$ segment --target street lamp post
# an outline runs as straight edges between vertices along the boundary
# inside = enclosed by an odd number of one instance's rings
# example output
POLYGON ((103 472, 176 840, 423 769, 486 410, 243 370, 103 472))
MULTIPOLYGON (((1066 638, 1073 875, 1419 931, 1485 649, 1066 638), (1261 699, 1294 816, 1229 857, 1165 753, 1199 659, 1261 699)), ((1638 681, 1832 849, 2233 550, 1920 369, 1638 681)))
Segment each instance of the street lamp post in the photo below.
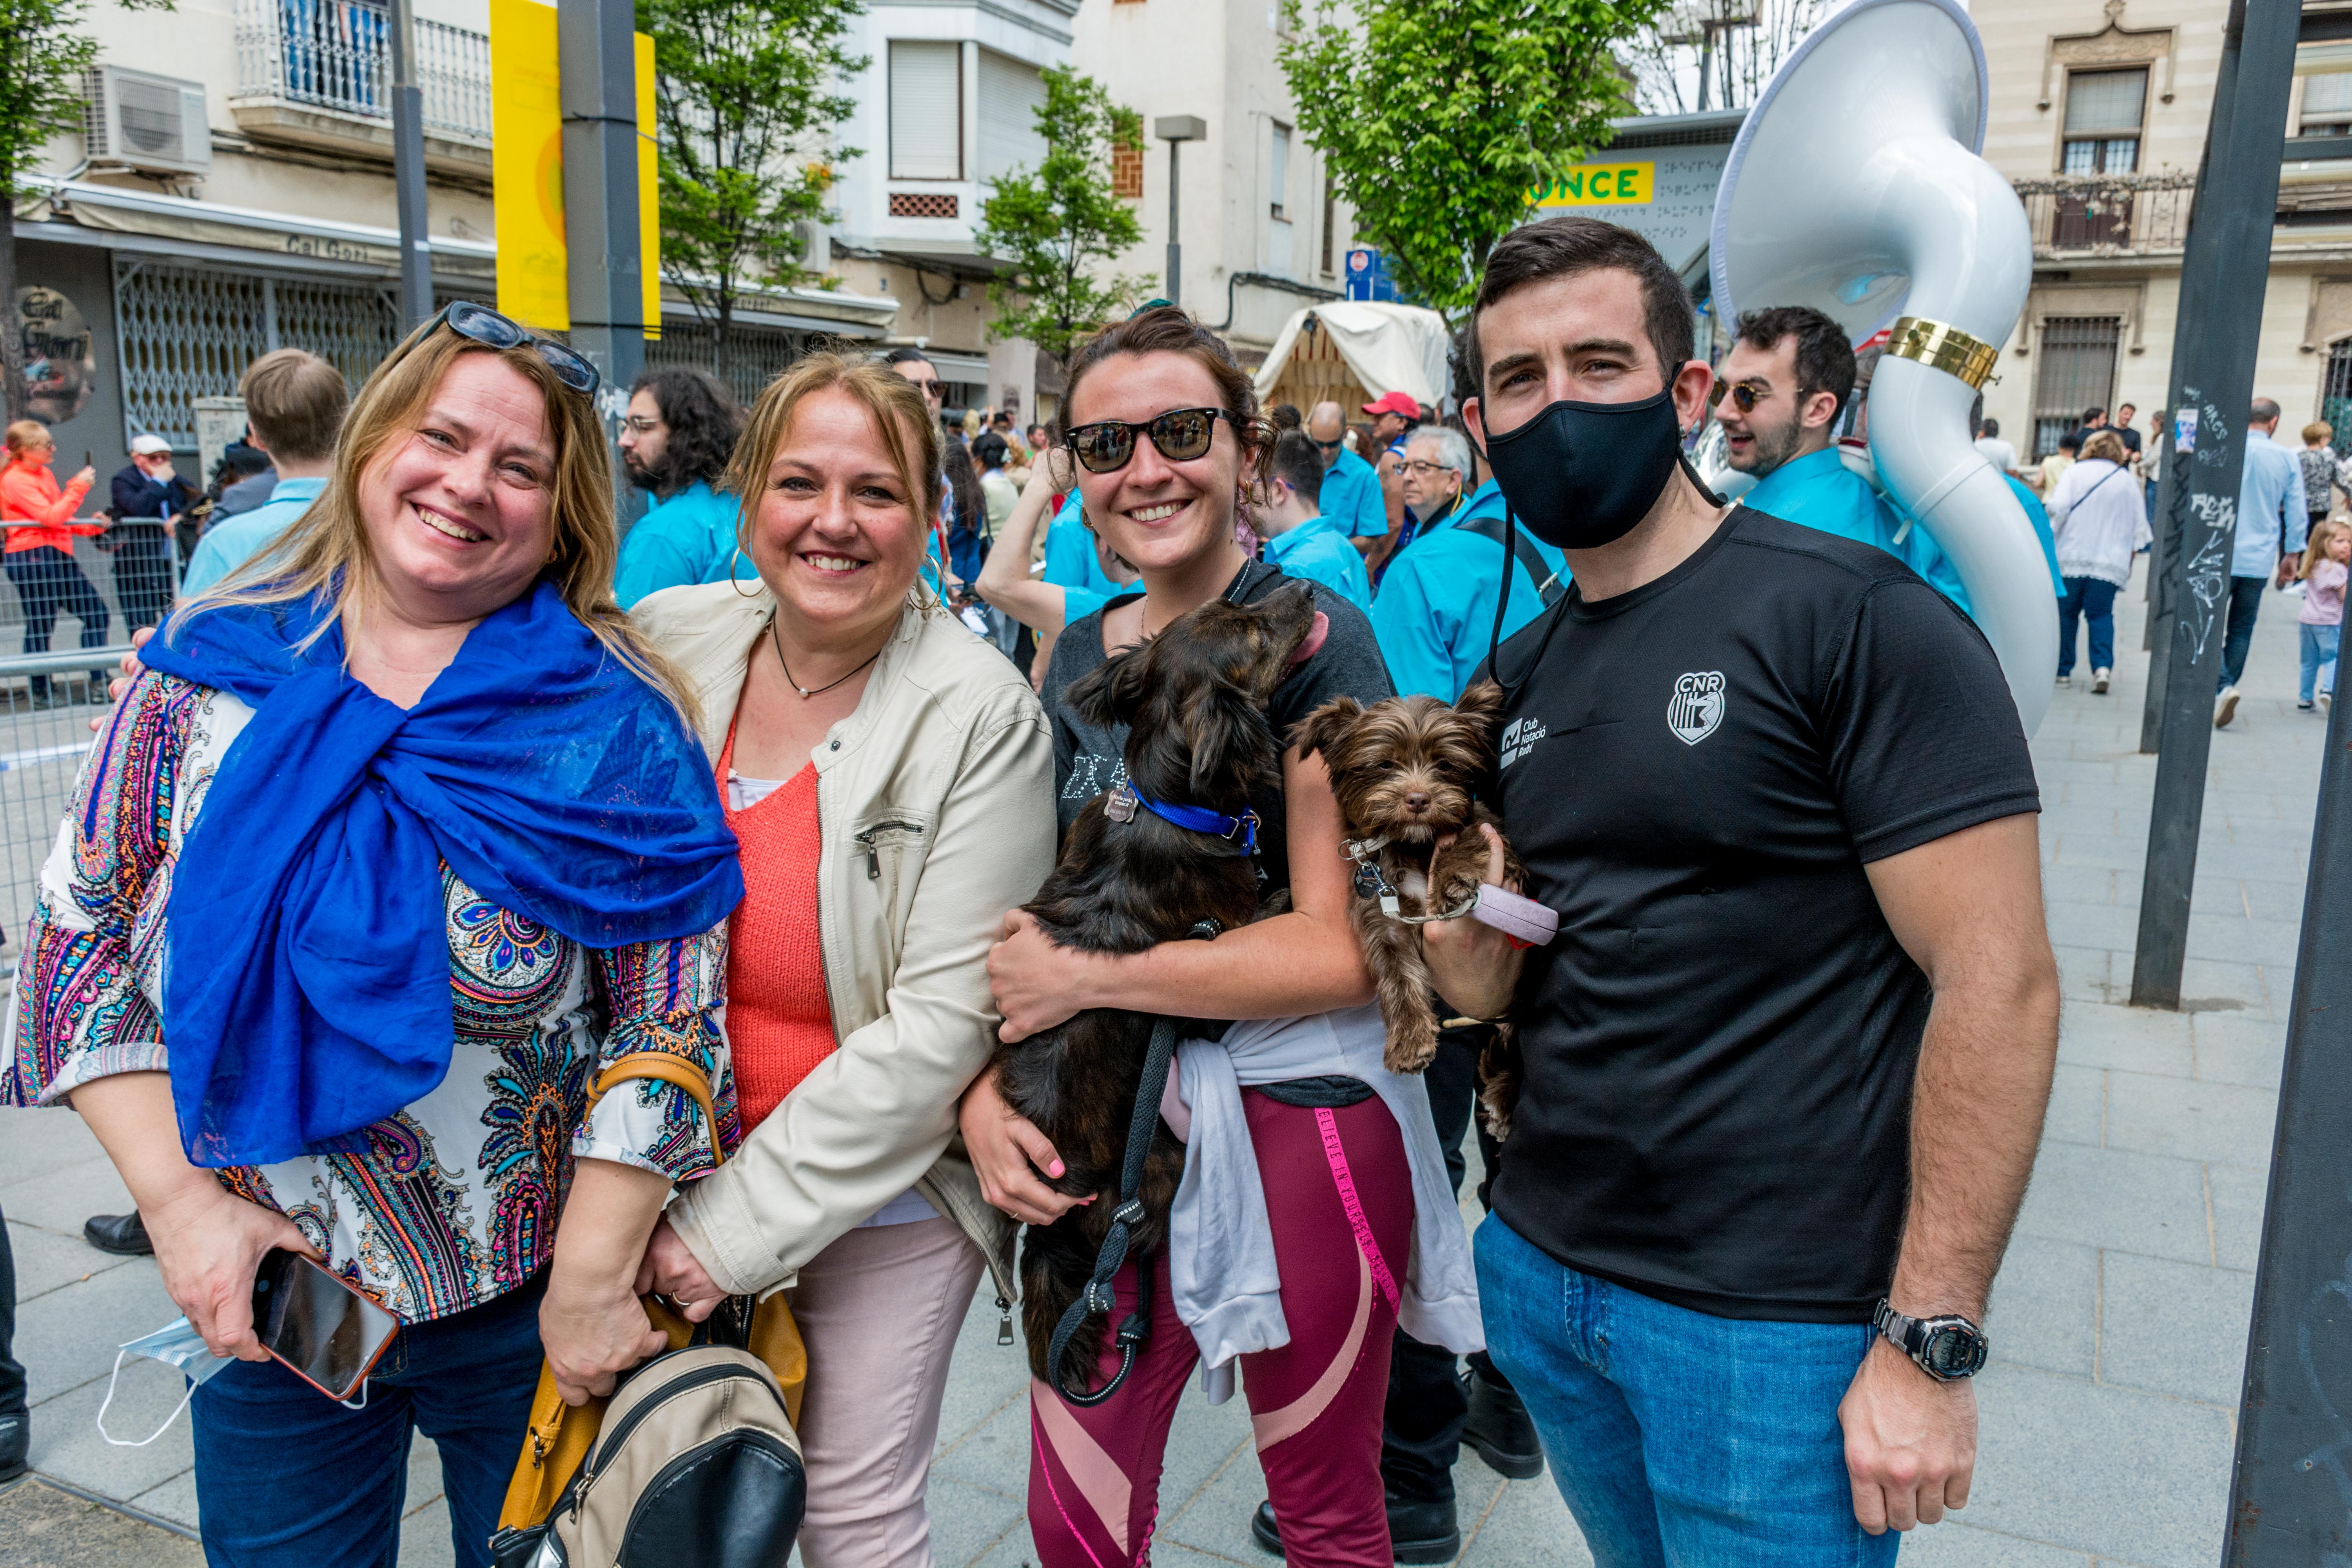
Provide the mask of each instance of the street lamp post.
POLYGON ((1171 304, 1181 303, 1181 247, 1179 237, 1179 153, 1181 142, 1205 140, 1206 122, 1198 116, 1167 116, 1155 119, 1154 134, 1170 144, 1170 191, 1166 275, 1162 292, 1171 304))
POLYGON ((558 29, 562 126, 562 175, 571 345, 598 368, 604 381, 598 411, 614 440, 630 384, 644 367, 645 306, 638 202, 638 131, 636 123, 635 11, 630 0, 559 0, 558 29))
POLYGON ((423 137, 421 88, 417 79, 413 0, 391 0, 390 47, 393 83, 392 99, 396 206, 401 261, 399 299, 404 334, 434 312, 423 137))

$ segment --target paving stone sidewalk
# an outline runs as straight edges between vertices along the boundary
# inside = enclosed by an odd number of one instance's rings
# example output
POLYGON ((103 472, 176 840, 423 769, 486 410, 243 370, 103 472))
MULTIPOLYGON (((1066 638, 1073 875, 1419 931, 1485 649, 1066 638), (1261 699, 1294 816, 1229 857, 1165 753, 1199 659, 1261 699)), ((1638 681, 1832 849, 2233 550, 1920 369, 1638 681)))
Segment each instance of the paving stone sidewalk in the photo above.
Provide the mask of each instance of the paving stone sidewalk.
MULTIPOLYGON (((2066 998, 2058 1079, 2035 1178, 1991 1308, 1994 1363, 1981 1378, 1981 1461, 1972 1501, 1958 1521, 1916 1533, 1901 1555, 1913 1568, 2205 1568, 2217 1559, 2323 734, 2321 720, 2294 710, 2297 602, 2274 594, 2264 604, 2238 720, 2214 738, 2182 1013, 2126 1007, 2154 760, 2136 752, 2141 696, 2140 584, 2117 600, 2121 676, 2110 695, 2063 688, 2033 745, 2043 794, 2045 889, 2066 998)), ((20 1271, 19 1353, 30 1371, 37 1471, 185 1529, 196 1519, 185 1418, 147 1448, 110 1448, 92 1426, 116 1345, 174 1317, 151 1262, 110 1259, 80 1241, 84 1216, 124 1208, 128 1197, 89 1134, 70 1113, 0 1111, 0 1194, 20 1271)), ((978 1300, 959 1345, 930 1489, 939 1563, 1003 1568, 1035 1562, 1022 1519, 1027 1443, 1024 1362, 994 1343, 995 1310, 978 1300)), ((1213 1408, 1189 1394, 1171 1437, 1154 1561, 1167 1568, 1266 1563, 1245 1532, 1262 1486, 1242 1401, 1213 1408)), ((1507 1483, 1466 1453, 1456 1474, 1466 1563, 1481 1568, 1591 1562, 1549 1479, 1507 1483)), ((421 1442, 411 1468, 402 1568, 447 1563, 451 1552, 431 1446, 421 1442)), ((130 1363, 108 1423, 118 1435, 144 1436, 179 1400, 176 1380, 154 1363, 130 1363)), ((48 1539, 83 1521, 94 1561, 120 1525, 55 1503, 40 1499, 48 1539)), ((10 1533, 9 1497, 0 1496, 0 1539, 10 1533)))

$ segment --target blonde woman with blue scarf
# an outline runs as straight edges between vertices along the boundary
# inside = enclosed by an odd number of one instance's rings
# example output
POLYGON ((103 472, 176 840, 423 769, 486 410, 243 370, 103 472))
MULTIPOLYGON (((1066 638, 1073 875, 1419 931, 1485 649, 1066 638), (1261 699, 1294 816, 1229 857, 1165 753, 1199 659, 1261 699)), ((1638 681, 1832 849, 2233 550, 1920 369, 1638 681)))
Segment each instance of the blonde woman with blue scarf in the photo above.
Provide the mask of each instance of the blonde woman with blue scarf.
POLYGON ((437 1442, 458 1564, 479 1566, 525 1427, 543 1352, 567 1398, 583 1400, 659 1345, 633 1289, 643 1246, 676 1183, 706 1173, 735 1136, 732 1079, 722 1026, 724 921, 742 894, 735 848, 677 680, 610 602, 614 525, 593 368, 481 307, 456 304, 409 337, 359 395, 328 489, 278 546, 172 616, 89 758, 47 865, 16 987, 16 1054, 0 1073, 0 1104, 71 1105, 95 1131, 141 1208, 169 1292, 215 1355, 236 1357, 194 1394, 195 1483, 207 1558, 244 1568, 387 1564, 395 1555, 411 1433, 437 1442), (264 1355, 248 1309, 257 1262, 277 1247, 314 1257, 403 1321, 358 1410, 326 1398, 264 1355), (712 1091, 712 1116, 679 1084, 634 1074, 590 1107, 591 1084, 629 1055, 668 1057, 712 1091))

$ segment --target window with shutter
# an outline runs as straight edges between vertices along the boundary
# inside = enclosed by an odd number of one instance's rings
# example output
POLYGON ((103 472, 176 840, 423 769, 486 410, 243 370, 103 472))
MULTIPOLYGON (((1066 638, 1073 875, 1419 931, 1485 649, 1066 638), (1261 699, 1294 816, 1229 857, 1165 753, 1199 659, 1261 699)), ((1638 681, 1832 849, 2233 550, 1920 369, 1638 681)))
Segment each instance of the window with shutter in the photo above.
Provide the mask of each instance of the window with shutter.
POLYGON ((2109 405, 2112 401, 2122 321, 2116 317, 2078 318, 2052 317, 2044 319, 2035 390, 2035 423, 2033 456, 2037 460, 2056 452, 2060 437, 2079 426, 2084 411, 2109 405))
POLYGON ((2304 81, 2304 95, 2301 109, 2300 131, 2304 134, 2342 134, 2352 130, 2352 73, 2339 72, 2306 77, 2304 81))
POLYGON ((888 46, 889 176, 895 179, 956 180, 962 178, 961 45, 951 41, 892 40, 888 46))
POLYGON ((1036 171, 1046 153, 1045 142, 1036 128, 1035 117, 1045 102, 1045 88, 1039 69, 1024 62, 982 48, 979 58, 979 153, 977 178, 983 182, 1001 178, 1019 168, 1036 171))

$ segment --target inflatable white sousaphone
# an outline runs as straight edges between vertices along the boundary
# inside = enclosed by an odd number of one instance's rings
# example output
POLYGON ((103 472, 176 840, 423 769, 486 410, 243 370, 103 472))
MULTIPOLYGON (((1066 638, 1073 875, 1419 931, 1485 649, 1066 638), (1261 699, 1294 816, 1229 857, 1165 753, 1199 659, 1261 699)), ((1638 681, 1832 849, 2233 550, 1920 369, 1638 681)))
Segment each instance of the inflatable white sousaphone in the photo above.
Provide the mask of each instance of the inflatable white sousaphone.
POLYGON ((1740 308, 1809 305, 1832 317, 1856 342, 1892 324, 1892 339, 1869 388, 1870 450, 1891 497, 1951 558, 2009 682, 2027 734, 2035 731, 2051 701, 2057 640, 2056 602, 2037 535, 2000 475, 1971 445, 1969 413, 2026 302, 2032 272, 2031 227, 2011 186, 1981 158, 1988 91, 1983 47, 1967 14, 1952 0, 1853 0, 1815 29, 1777 72, 1744 123, 1723 173, 1711 232, 1712 286, 1719 319, 1730 322, 1740 308))

